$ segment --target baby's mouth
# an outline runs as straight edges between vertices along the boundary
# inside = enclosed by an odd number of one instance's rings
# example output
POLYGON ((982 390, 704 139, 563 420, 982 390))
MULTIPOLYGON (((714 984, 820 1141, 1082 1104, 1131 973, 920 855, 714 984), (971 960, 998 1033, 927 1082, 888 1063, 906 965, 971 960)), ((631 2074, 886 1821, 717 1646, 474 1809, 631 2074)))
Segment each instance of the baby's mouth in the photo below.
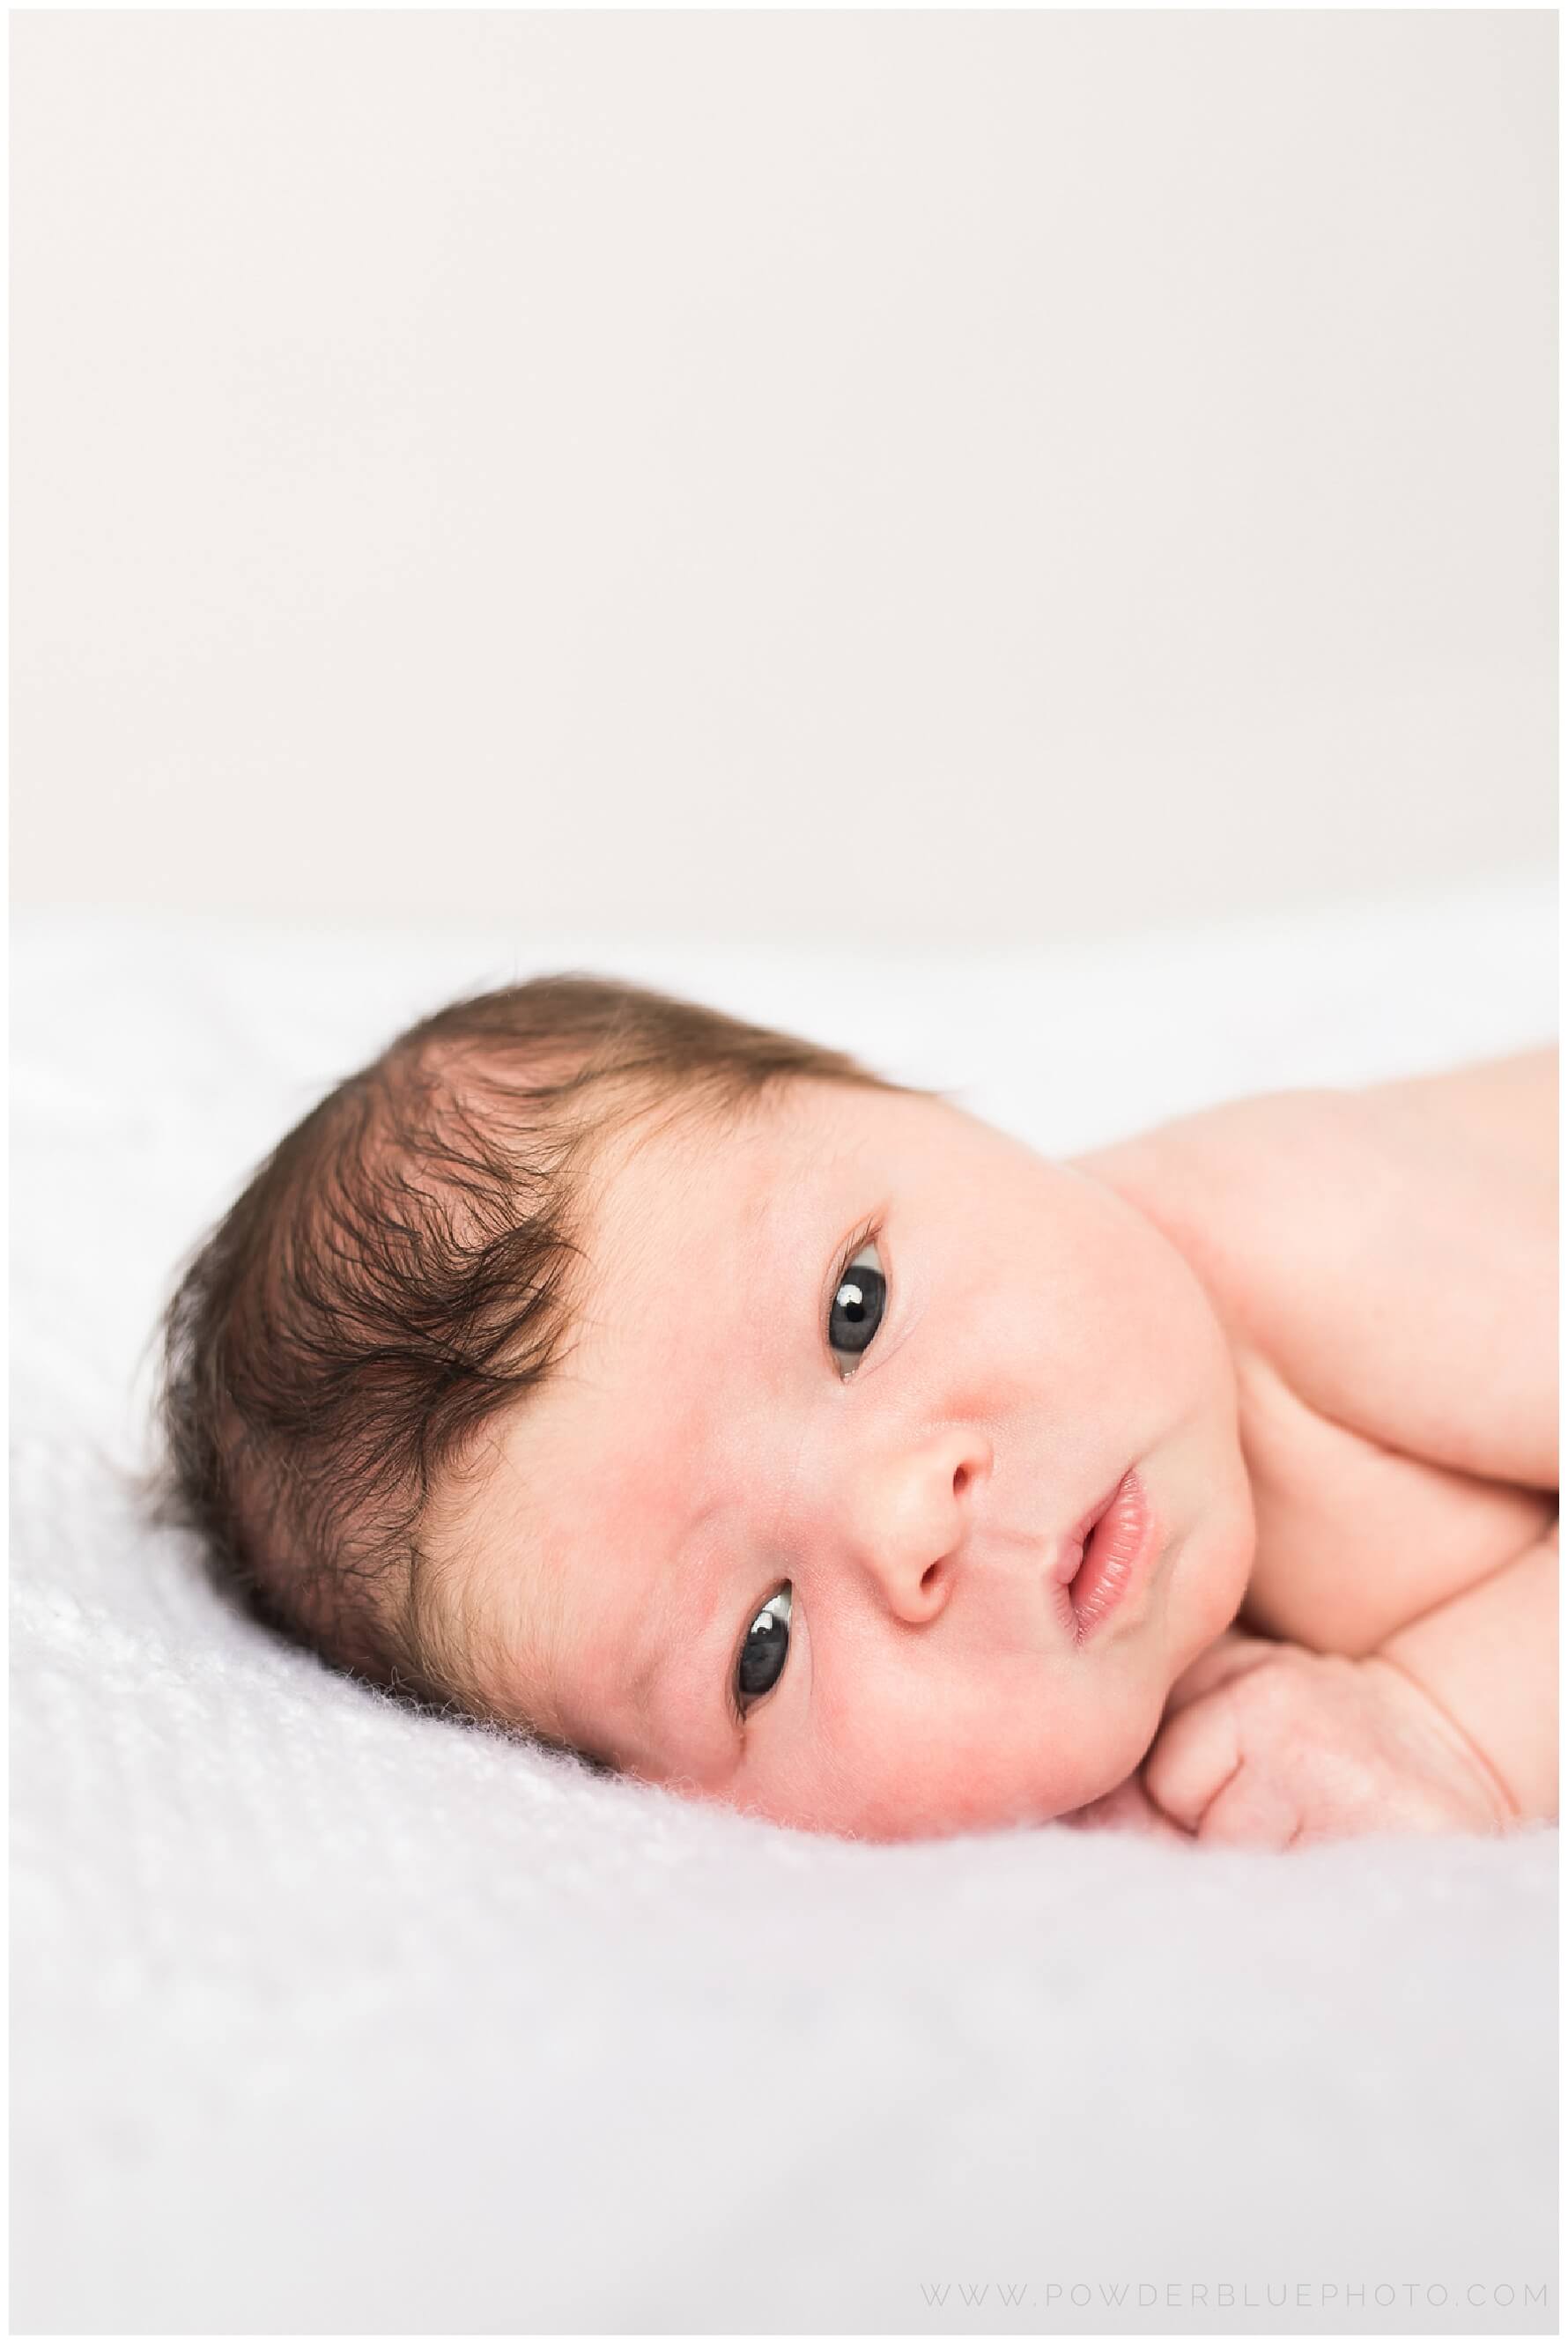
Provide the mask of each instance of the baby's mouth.
POLYGON ((1059 1562, 1054 1575, 1058 1583, 1071 1588, 1086 1563, 1088 1546, 1094 1532, 1116 1499, 1126 1479, 1125 1473, 1062 1539, 1059 1562))
POLYGON ((1122 1601, 1148 1558, 1155 1526, 1148 1495, 1137 1472, 1129 1468, 1108 1494, 1079 1522, 1065 1541, 1059 1580, 1072 1606, 1077 1642, 1083 1644, 1122 1601))

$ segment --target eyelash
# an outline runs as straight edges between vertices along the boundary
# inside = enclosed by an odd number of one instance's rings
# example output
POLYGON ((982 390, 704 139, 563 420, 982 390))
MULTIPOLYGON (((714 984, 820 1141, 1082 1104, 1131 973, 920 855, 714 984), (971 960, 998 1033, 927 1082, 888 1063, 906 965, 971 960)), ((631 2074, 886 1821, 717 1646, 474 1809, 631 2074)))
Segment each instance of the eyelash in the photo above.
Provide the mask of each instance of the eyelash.
MULTIPOLYGON (((825 1342, 825 1326, 832 1301, 854 1258, 865 1247, 880 1239, 883 1227, 875 1215, 847 1242, 839 1254, 834 1273, 819 1302, 818 1323, 825 1342)), ((742 1708, 736 1689, 740 1658, 754 1622, 780 1589, 774 1586, 748 1613, 740 1639, 731 1657, 726 1685, 727 1700, 733 1723, 744 1730, 747 1712, 742 1708)), ((834 1361, 835 1368, 842 1381, 852 1380, 834 1361)))

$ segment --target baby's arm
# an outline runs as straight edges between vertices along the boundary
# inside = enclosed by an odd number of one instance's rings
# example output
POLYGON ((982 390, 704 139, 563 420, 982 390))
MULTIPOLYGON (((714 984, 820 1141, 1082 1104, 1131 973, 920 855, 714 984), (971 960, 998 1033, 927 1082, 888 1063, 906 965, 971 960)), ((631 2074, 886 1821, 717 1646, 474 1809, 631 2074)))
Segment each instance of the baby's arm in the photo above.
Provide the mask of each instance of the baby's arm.
POLYGON ((1381 1831, 1497 1831, 1556 1815, 1555 1751, 1557 1539, 1555 1530, 1500 1572, 1392 1635, 1380 1652, 1357 1660, 1229 1631, 1176 1682, 1159 1733, 1138 1776, 1074 1820, 1235 1843, 1280 1846, 1381 1831))
POLYGON ((1399 1671, 1431 1699, 1482 1758, 1500 1783, 1517 1821, 1549 1821, 1557 1819, 1557 1707, 1558 1527, 1553 1529, 1504 1569, 1389 1637, 1374 1659, 1399 1671))

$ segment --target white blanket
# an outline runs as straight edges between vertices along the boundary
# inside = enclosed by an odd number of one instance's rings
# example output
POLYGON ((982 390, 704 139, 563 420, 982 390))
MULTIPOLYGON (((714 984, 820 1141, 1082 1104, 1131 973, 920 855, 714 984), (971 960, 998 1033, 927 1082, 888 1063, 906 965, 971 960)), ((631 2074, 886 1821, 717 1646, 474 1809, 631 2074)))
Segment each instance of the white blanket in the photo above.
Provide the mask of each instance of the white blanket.
POLYGON ((1415 1072, 1552 1038, 1556 1022, 1551 887, 1512 882, 1452 896, 1162 935, 1087 953, 895 961, 705 951, 570 932, 389 936, 60 916, 23 921, 15 943, 14 1633, 15 2328, 43 2332, 952 2331, 1549 2332, 1557 2319, 1553 2230, 1554 1831, 1497 1843, 1380 1839, 1275 1857, 1045 1830, 883 1849, 785 1833, 397 1708, 233 1617, 202 1582, 187 1541, 142 1527, 122 1474, 142 1456, 137 1361, 176 1258, 319 1087, 453 992, 559 965, 617 970, 846 1046, 1062 1153, 1233 1092, 1415 1072))

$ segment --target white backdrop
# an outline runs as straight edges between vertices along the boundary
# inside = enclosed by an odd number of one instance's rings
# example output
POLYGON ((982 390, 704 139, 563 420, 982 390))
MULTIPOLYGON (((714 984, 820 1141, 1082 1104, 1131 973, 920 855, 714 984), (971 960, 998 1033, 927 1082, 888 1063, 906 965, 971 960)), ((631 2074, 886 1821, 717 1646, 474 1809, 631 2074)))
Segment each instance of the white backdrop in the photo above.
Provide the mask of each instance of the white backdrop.
POLYGON ((13 19, 13 874, 21 902, 395 919, 486 917, 895 948, 1057 938, 1543 867, 1553 853, 1555 20, 1550 12, 418 13, 25 13, 13 19))

